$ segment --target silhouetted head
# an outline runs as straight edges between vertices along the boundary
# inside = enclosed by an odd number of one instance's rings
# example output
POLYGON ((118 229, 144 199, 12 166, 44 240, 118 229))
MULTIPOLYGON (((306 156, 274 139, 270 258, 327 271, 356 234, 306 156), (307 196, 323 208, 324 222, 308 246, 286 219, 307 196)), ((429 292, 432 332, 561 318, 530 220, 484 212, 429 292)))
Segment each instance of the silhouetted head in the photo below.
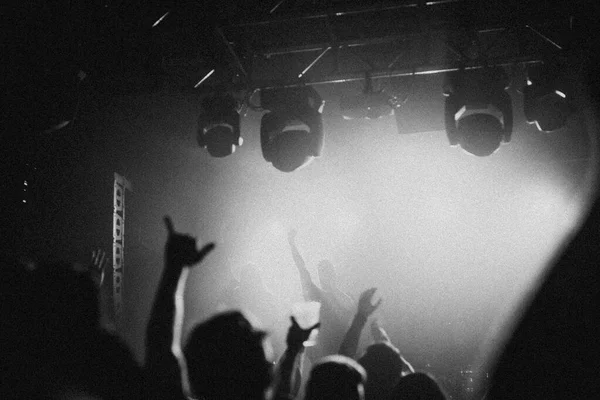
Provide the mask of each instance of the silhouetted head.
POLYGON ((69 340, 64 335, 71 337, 79 337, 84 333, 89 333, 99 328, 99 320, 100 312, 98 300, 98 291, 96 286, 88 273, 75 270, 73 265, 66 263, 49 263, 38 265, 32 273, 32 285, 31 294, 37 303, 36 313, 41 327, 49 332, 53 332, 56 340, 61 341, 69 340))
POLYGON ((427 374, 419 372, 403 376, 398 382, 392 393, 391 400, 446 400, 446 396, 435 380, 427 374))
POLYGON ((400 356, 400 352, 392 344, 385 342, 381 342, 370 345, 363 356, 358 360, 359 364, 367 371, 368 380, 365 389, 365 399, 387 399, 395 386, 401 377, 403 363, 400 356))
POLYGON ((328 260, 323 260, 318 263, 318 271, 320 283, 324 290, 331 291, 337 287, 337 276, 334 265, 328 260))
POLYGON ((231 400, 236 399, 263 400, 265 391, 271 381, 271 364, 266 360, 263 344, 264 332, 255 330, 248 320, 238 311, 233 311, 220 314, 196 326, 191 333, 184 350, 185 356, 187 361, 189 380, 192 390, 197 397, 203 397, 208 400, 231 400))
POLYGON ((107 400, 128 399, 134 400, 145 398, 143 393, 146 389, 143 373, 130 350, 122 340, 115 336, 104 332, 99 331, 82 346, 72 348, 61 357, 50 361, 45 366, 47 373, 41 375, 48 393, 54 395, 49 398, 64 399, 103 399, 107 400))
POLYGON ((142 397, 142 372, 126 345, 115 336, 102 332, 98 323, 99 311, 96 286, 87 272, 67 263, 46 263, 33 267, 17 266, 9 269, 0 264, 0 302, 2 310, 0 317, 2 352, 0 359, 0 370, 4 371, 0 384, 0 398, 76 398, 89 398, 116 399, 126 398, 134 400, 142 397), (6 395, 5 388, 9 388, 10 397, 6 395))
POLYGON ((324 357, 316 364, 312 368, 306 387, 306 391, 305 400, 364 400, 364 384, 366 380, 366 372, 357 362, 347 357, 339 355, 324 357))

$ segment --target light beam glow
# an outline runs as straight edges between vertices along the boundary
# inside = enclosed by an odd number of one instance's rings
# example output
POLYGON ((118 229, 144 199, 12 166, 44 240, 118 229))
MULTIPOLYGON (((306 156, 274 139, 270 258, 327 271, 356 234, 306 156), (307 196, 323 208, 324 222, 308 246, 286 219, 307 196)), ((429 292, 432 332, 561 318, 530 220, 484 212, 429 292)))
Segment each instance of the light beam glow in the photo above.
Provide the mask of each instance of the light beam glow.
POLYGON ((566 94, 561 91, 557 90, 555 90, 555 93, 561 97, 564 98, 566 98, 566 94))
POLYGON ((153 28, 159 25, 170 13, 170 11, 164 14, 157 20, 155 22, 152 26, 152 28, 153 28))
POLYGON ((195 88, 197 88, 211 76, 215 71, 215 69, 213 69, 205 75, 194 87, 195 88))

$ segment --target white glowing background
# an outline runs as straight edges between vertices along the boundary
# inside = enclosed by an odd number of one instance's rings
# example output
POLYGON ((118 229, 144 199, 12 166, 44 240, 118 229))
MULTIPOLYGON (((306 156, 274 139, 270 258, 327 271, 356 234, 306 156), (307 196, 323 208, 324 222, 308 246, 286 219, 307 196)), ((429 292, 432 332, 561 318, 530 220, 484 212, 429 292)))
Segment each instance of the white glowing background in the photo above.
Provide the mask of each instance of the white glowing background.
MULTIPOLYGON (((165 244, 161 216, 170 212, 178 230, 195 234, 201 241, 216 240, 218 250, 188 279, 186 328, 216 311, 216 297, 245 263, 252 262, 261 267, 266 285, 281 301, 283 308, 301 299, 300 284, 286 240, 288 228, 298 229, 297 243, 315 280, 317 262, 326 257, 337 267, 340 286, 356 299, 362 290, 375 286, 384 301, 377 314, 397 345, 419 366, 458 363, 463 366, 498 345, 497 329, 509 323, 514 310, 537 282, 544 268, 575 224, 581 212, 580 196, 584 189, 583 177, 589 166, 566 134, 541 134, 534 127, 517 123, 512 142, 488 158, 478 158, 448 146, 444 131, 437 130, 411 135, 398 135, 392 117, 376 121, 343 121, 331 104, 325 111, 326 142, 323 156, 304 169, 284 174, 262 160, 258 131, 260 115, 252 114, 243 121, 244 143, 230 158, 213 159, 196 147, 193 136, 197 105, 174 100, 160 108, 173 115, 167 119, 150 120, 156 132, 161 132, 161 147, 148 145, 144 166, 137 166, 139 174, 133 177, 154 209, 147 211, 149 247, 159 249, 165 244)), ((422 116, 424 127, 431 118, 440 119, 439 114, 422 116)), ((370 340, 369 331, 362 336, 370 340)))
MULTIPOLYGON (((220 241, 221 265, 213 268, 237 274, 242 265, 251 262, 260 265, 267 287, 285 303, 300 300, 300 284, 286 240, 288 228, 298 229, 298 245, 315 280, 317 261, 328 257, 337 268, 341 286, 356 299, 362 290, 375 285, 384 301, 377 315, 402 349, 423 359, 470 361, 490 341, 497 344, 494 331, 499 319, 506 319, 531 288, 577 219, 580 205, 576 200, 577 184, 569 182, 562 162, 529 150, 516 133, 512 144, 502 147, 497 154, 487 158, 476 158, 448 145, 443 132, 427 132, 416 135, 399 136, 391 119, 372 122, 336 121, 325 125, 329 132, 324 155, 307 168, 288 174, 280 172, 262 160, 258 143, 245 146, 231 160, 202 160, 214 166, 220 195, 210 195, 210 213, 206 212, 206 201, 198 202, 196 232, 204 238, 213 237, 220 241)), ((216 286, 218 291, 228 274, 223 272, 208 286, 198 276, 196 285, 209 292, 216 286)), ((246 141, 258 142, 258 135, 246 141)))

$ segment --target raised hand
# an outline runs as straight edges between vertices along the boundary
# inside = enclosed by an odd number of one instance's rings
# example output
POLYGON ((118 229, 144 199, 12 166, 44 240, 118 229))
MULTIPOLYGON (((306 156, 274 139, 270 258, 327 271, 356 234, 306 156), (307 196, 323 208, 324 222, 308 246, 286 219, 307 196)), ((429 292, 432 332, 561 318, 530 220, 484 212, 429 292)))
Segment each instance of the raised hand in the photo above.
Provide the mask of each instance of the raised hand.
POLYGON ((389 336, 388 336, 386 332, 379 324, 376 318, 375 320, 373 320, 370 327, 371 327, 371 333, 374 341, 377 342, 390 342, 389 336))
POLYGON ((178 233, 174 230, 173 223, 170 217, 166 216, 164 219, 168 232, 168 237, 166 247, 166 254, 165 254, 167 262, 181 266, 192 266, 199 263, 214 249, 215 245, 214 243, 208 243, 199 250, 196 247, 196 239, 190 236, 178 233))
POLYGON ((382 299, 373 304, 372 302, 374 294, 377 289, 375 288, 370 288, 361 293, 358 304, 358 309, 357 314, 358 314, 367 318, 378 308, 382 301, 382 299))
POLYGON ((105 269, 108 263, 108 259, 106 256, 106 252, 101 249, 97 249, 92 251, 92 257, 90 269, 90 273, 94 282, 95 282, 98 287, 101 287, 104 281, 105 275, 105 269))
POLYGON ((299 325, 293 316, 290 318, 292 323, 289 329, 287 334, 286 343, 289 348, 295 349, 299 349, 303 347, 303 343, 308 340, 312 331, 320 327, 320 322, 307 329, 302 329, 299 325))

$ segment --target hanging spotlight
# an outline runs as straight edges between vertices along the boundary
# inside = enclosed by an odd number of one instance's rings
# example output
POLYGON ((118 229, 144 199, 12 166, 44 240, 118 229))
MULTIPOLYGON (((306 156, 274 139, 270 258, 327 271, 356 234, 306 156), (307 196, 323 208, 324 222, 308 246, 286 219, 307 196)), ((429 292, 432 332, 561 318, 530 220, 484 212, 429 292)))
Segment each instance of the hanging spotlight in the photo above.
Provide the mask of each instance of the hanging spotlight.
POLYGON ((557 65, 547 64, 533 66, 529 67, 527 73, 527 85, 523 88, 524 102, 524 112, 527 122, 531 124, 535 123, 538 131, 549 132, 560 129, 565 126, 569 117, 573 112, 568 88, 565 87, 564 83, 560 78, 557 65))
POLYGON ((390 104, 390 97, 382 91, 376 91, 373 89, 372 78, 368 71, 365 76, 365 86, 362 93, 355 95, 342 97, 340 101, 340 109, 345 120, 360 119, 377 119, 383 116, 388 116, 394 113, 392 106, 390 104))
POLYGON ((451 146, 459 145, 464 150, 471 154, 482 157, 491 155, 499 148, 502 143, 509 143, 512 134, 513 116, 511 98, 506 91, 509 83, 508 77, 503 69, 499 67, 487 67, 475 70, 461 70, 448 74, 444 85, 445 105, 445 122, 446 132, 451 146))
POLYGON ((324 103, 317 91, 308 85, 303 87, 283 89, 273 89, 261 91, 261 106, 268 111, 261 119, 261 146, 264 159, 280 171, 290 172, 307 165, 316 157, 320 156, 323 145, 323 134, 322 110, 324 103))
POLYGON ((200 147, 206 148, 209 154, 214 157, 225 157, 234 153, 237 147, 242 145, 243 141, 240 132, 240 116, 237 110, 237 102, 230 93, 223 93, 209 95, 202 100, 202 111, 198 120, 197 141, 200 147))

